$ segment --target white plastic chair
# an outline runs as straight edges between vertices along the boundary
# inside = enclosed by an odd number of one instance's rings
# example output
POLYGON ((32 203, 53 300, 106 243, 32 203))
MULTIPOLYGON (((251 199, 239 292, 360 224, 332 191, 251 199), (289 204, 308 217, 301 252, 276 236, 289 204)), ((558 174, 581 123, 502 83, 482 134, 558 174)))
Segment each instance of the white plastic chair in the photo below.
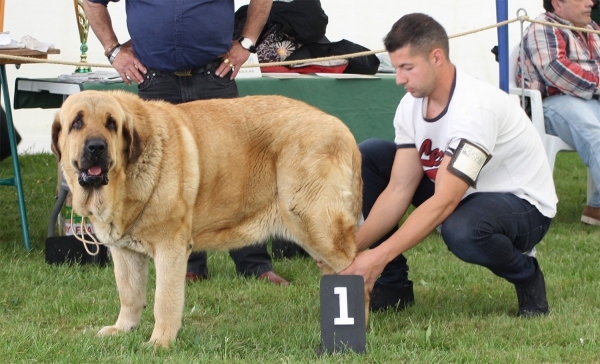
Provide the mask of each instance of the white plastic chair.
MULTIPOLYGON (((561 151, 575 151, 572 147, 559 138, 558 136, 546 133, 543 111, 542 99, 540 91, 531 89, 524 89, 517 86, 516 81, 517 60, 519 56, 520 48, 518 44, 511 52, 509 56, 509 94, 516 95, 520 98, 522 94, 529 99, 531 114, 531 119, 537 131, 542 139, 543 144, 546 151, 551 170, 553 171, 557 153, 561 151)), ((588 168, 587 179, 587 199, 589 200, 594 191, 594 185, 588 168)))

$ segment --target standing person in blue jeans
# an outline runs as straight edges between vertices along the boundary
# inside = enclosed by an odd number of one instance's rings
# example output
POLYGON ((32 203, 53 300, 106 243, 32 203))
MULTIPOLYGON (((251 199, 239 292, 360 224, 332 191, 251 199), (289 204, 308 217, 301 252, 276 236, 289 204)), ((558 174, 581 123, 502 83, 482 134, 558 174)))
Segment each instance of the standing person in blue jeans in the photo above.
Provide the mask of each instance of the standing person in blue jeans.
POLYGON ((544 277, 537 259, 526 254, 545 236, 556 210, 557 200, 550 168, 539 136, 519 104, 498 88, 476 79, 456 68, 449 59, 448 37, 442 26, 429 16, 422 14, 408 14, 396 22, 384 41, 392 63, 396 69, 396 82, 408 91, 401 101, 394 120, 395 142, 371 139, 360 144, 363 160, 364 202, 363 213, 367 218, 356 234, 359 253, 351 266, 340 273, 361 275, 371 289, 371 309, 402 308, 414 302, 412 284, 408 279, 408 264, 402 253, 420 243, 441 223, 441 236, 451 252, 463 261, 485 267, 514 285, 517 293, 519 315, 523 317, 537 316, 549 313, 544 277), (417 207, 401 226, 397 226, 411 203, 417 207))
MULTIPOLYGON (((162 100, 175 104, 197 100, 216 98, 234 98, 239 96, 235 78, 241 66, 255 50, 254 45, 268 17, 273 0, 252 0, 249 5, 248 18, 240 39, 232 40, 234 25, 234 0, 211 1, 207 0, 177 1, 154 0, 150 1, 126 0, 127 24, 131 39, 123 44, 119 43, 113 29, 110 15, 107 9, 108 3, 120 0, 84 0, 83 5, 91 27, 103 46, 110 62, 127 84, 137 83, 139 96, 147 100, 162 100)), ((275 273, 265 242, 230 252, 238 274, 258 277, 282 286, 290 284, 275 273)), ((206 252, 190 254, 186 278, 189 282, 207 278, 208 273, 206 252)))

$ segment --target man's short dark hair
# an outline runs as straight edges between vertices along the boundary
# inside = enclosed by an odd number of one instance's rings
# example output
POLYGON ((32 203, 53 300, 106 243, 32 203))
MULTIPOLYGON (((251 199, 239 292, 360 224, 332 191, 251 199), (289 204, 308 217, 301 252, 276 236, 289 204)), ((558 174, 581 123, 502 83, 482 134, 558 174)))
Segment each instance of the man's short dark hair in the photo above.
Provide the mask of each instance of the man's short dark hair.
POLYGON ((392 52, 411 44, 411 54, 427 55, 436 48, 442 49, 446 57, 449 57, 449 45, 447 33, 439 23, 429 16, 421 13, 406 14, 398 20, 384 39, 384 44, 388 52, 392 52))
MULTIPOLYGON (((552 1, 554 0, 543 0, 543 5, 544 9, 548 12, 554 12, 555 10, 552 4, 552 1)), ((564 0, 558 0, 559 2, 563 2, 564 4, 564 0)))

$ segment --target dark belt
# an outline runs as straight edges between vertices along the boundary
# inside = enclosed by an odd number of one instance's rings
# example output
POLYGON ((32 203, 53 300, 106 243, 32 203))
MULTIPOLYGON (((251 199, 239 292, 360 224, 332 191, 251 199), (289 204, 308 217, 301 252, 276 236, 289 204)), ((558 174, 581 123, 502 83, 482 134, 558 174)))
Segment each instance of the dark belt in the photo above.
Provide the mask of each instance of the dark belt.
POLYGON ((173 72, 176 76, 183 77, 191 76, 195 74, 200 74, 205 73, 212 69, 216 69, 221 63, 223 59, 221 58, 217 58, 210 63, 199 67, 194 69, 182 71, 177 71, 173 72))

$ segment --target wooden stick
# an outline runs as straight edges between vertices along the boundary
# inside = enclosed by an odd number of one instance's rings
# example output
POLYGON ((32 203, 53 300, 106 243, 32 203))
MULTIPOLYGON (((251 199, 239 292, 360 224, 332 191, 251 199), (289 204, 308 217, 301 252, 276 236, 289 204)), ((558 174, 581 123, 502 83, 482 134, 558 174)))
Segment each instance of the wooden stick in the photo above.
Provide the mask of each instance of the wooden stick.
POLYGON ((5 1, 6 0, 0 0, 0 32, 3 32, 4 17, 5 1))

